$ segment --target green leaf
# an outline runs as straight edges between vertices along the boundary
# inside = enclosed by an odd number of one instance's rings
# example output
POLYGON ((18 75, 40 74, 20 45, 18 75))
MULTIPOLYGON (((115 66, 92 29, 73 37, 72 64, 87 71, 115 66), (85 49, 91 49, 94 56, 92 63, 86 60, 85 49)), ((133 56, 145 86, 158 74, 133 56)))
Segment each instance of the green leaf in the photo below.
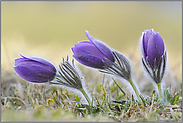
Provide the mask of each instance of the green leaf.
POLYGON ((176 104, 178 104, 176 103, 180 100, 179 99, 181 92, 181 91, 180 89, 178 94, 174 96, 174 100, 173 105, 176 104))

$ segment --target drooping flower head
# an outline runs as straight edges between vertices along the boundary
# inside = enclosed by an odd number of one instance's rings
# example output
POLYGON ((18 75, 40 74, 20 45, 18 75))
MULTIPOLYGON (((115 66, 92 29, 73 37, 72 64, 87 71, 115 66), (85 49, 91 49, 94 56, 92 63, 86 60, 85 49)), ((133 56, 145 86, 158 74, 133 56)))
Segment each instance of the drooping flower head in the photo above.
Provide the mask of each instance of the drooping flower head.
POLYGON ((15 59, 15 66, 13 68, 18 75, 25 80, 30 82, 41 83, 48 82, 54 79, 56 74, 56 69, 52 64, 45 60, 40 58, 34 57, 28 57, 21 54, 19 54, 23 57, 21 58, 15 59))
POLYGON ((145 30, 142 35, 142 44, 143 56, 146 62, 147 62, 147 57, 149 61, 153 68, 156 67, 157 67, 158 64, 160 60, 163 55, 165 50, 164 45, 164 43, 162 37, 158 34, 160 33, 154 32, 154 30, 152 29, 150 30, 145 30))
POLYGON ((105 64, 104 63, 103 61, 106 61, 106 59, 111 60, 109 61, 114 62, 115 60, 111 50, 110 50, 108 46, 99 40, 92 37, 88 32, 89 31, 85 31, 86 35, 90 41, 82 41, 78 43, 75 44, 71 49, 74 54, 73 57, 79 62, 84 65, 94 68, 100 69, 104 69, 105 64))
POLYGON ((136 87, 132 81, 131 74, 131 68, 129 60, 121 53, 114 50, 110 50, 107 45, 97 39, 94 38, 90 35, 89 35, 88 31, 85 31, 86 35, 90 41, 83 41, 76 44, 70 49, 72 50, 74 54, 73 56, 76 60, 82 64, 90 67, 99 69, 100 72, 106 73, 112 75, 116 75, 114 76, 120 77, 126 80, 132 84, 133 84, 133 88, 135 88, 135 92, 140 100, 139 93, 136 87))
POLYGON ((131 68, 129 60, 121 53, 114 50, 110 50, 107 45, 97 39, 94 38, 90 35, 89 35, 88 31, 85 31, 86 35, 90 41, 83 41, 76 44, 70 49, 72 50, 74 54, 73 56, 76 60, 82 64, 90 67, 99 69, 99 71, 105 73, 119 76, 127 80, 129 80, 131 77, 131 68))

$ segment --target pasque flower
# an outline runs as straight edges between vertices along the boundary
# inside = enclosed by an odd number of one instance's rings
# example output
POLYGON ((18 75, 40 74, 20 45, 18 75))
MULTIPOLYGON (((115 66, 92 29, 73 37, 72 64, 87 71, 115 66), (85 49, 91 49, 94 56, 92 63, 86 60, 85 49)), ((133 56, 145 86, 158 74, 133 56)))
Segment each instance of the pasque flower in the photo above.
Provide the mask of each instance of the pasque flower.
POLYGON ((74 54, 73 56, 76 60, 82 64, 93 68, 104 69, 105 64, 104 63, 103 61, 106 61, 106 59, 112 62, 114 62, 114 57, 111 50, 110 50, 108 46, 99 40, 92 37, 88 32, 89 31, 85 31, 86 35, 90 41, 82 41, 80 42, 75 44, 71 49, 72 50, 74 54))
POLYGON ((156 83, 158 87, 160 98, 162 98, 161 82, 164 77, 165 72, 166 68, 167 57, 165 49, 163 40, 159 33, 153 31, 155 30, 152 29, 150 30, 145 30, 142 34, 141 40, 142 54, 142 60, 143 66, 147 74, 152 82, 156 83))
POLYGON ((41 83, 52 81, 55 78, 56 74, 56 69, 52 64, 45 60, 40 58, 34 57, 28 57, 21 54, 19 54, 23 57, 21 58, 15 59, 15 66, 13 68, 18 75, 25 80, 30 82, 41 83))
POLYGON ((85 31, 86 35, 90 41, 83 41, 76 44, 70 49, 72 50, 74 54, 73 56, 76 60, 82 64, 90 67, 99 69, 99 71, 105 73, 117 76, 122 78, 128 81, 131 85, 135 92, 137 96, 139 101, 141 100, 140 97, 140 93, 139 91, 133 82, 131 76, 131 68, 130 63, 126 57, 122 54, 114 50, 110 50, 108 46, 102 42, 97 39, 94 38, 90 35, 89 35, 88 31, 85 31))

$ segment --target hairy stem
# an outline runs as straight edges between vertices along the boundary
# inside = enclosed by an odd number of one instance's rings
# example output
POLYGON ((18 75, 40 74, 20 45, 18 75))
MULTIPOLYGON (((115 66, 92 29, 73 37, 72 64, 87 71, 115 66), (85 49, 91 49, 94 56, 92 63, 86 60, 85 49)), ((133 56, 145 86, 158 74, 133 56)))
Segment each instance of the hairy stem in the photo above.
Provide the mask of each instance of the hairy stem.
POLYGON ((84 96, 90 106, 91 103, 91 100, 90 99, 82 87, 81 89, 79 89, 84 96))
POLYGON ((140 97, 140 95, 139 91, 138 91, 136 86, 135 85, 132 80, 132 78, 131 78, 128 80, 135 92, 139 101, 142 101, 140 97))
POLYGON ((157 84, 158 89, 158 93, 160 94, 158 94, 161 101, 163 100, 162 94, 161 83, 161 82, 157 84))

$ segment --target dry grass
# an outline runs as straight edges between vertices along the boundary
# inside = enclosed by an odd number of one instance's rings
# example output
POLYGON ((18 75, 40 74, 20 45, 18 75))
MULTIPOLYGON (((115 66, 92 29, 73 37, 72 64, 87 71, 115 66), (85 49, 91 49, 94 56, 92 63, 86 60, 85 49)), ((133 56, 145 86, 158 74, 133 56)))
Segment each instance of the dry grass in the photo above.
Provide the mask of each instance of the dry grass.
MULTIPOLYGON (((83 73, 85 73, 85 81, 89 90, 90 90, 97 104, 97 107, 91 106, 83 105, 78 96, 62 88, 49 85, 40 84, 35 84, 26 82, 19 77, 14 73, 3 72, 1 76, 1 105, 2 121, 8 121, 10 122, 15 121, 20 122, 31 121, 29 122, 38 121, 43 121, 41 122, 50 121, 63 121, 61 122, 68 121, 79 122, 83 121, 88 122, 88 121, 97 122, 109 121, 130 122, 170 122, 182 122, 182 98, 181 89, 175 91, 171 91, 171 89, 165 89, 167 100, 165 103, 160 102, 154 91, 152 92, 153 89, 152 84, 149 84, 147 88, 151 88, 149 93, 149 89, 144 89, 141 91, 143 95, 149 95, 144 97, 144 104, 142 105, 139 103, 134 101, 133 97, 131 97, 127 92, 125 96, 113 81, 110 76, 104 75, 98 72, 97 76, 95 71, 86 68, 80 67, 83 73), (45 85, 44 101, 42 100, 43 96, 43 89, 45 85)), ((135 77, 139 80, 143 81, 143 77, 141 78, 135 77)), ((120 84, 120 83, 117 79, 116 82, 120 84)), ((126 89, 121 86, 124 90, 126 89)))

